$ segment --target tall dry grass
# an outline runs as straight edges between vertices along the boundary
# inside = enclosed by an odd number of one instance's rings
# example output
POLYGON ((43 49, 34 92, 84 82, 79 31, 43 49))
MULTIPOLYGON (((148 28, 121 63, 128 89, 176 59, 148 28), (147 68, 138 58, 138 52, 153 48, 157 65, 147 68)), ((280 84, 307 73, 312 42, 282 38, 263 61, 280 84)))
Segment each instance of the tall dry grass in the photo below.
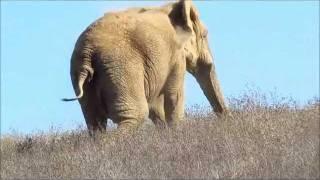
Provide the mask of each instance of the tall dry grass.
POLYGON ((104 179, 115 178, 215 178, 309 178, 320 179, 319 160, 319 144, 320 102, 316 99, 305 105, 300 107, 294 101, 279 98, 269 99, 257 93, 252 92, 239 98, 230 98, 230 104, 232 111, 232 116, 218 119, 207 108, 195 107, 187 109, 186 118, 187 120, 176 129, 157 130, 152 124, 147 123, 128 139, 110 139, 111 132, 91 139, 84 129, 66 132, 57 132, 40 133, 27 136, 21 136, 12 134, 1 137, 1 178, 26 178, 30 179, 49 178, 75 179, 94 178, 104 179))

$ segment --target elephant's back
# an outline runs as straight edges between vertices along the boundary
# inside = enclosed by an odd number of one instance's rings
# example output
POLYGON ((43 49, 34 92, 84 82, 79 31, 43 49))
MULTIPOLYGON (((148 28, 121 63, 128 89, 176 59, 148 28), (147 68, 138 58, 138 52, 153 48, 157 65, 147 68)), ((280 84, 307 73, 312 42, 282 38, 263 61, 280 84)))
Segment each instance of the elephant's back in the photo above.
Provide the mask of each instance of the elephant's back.
POLYGON ((111 13, 106 13, 105 15, 94 22, 82 33, 83 39, 97 47, 107 48, 109 49, 115 46, 121 45, 122 46, 129 43, 138 41, 143 44, 144 43, 157 43, 162 40, 172 40, 174 37, 168 37, 175 34, 174 28, 173 28, 167 15, 160 11, 150 9, 150 10, 143 8, 136 8, 134 9, 130 9, 126 11, 123 11, 111 13))
POLYGON ((125 19, 120 19, 115 15, 109 15, 100 18, 87 27, 87 28, 82 34, 83 39, 88 42, 92 44, 96 47, 107 46, 108 44, 111 45, 117 42, 118 43, 126 39, 125 37, 128 30, 133 28, 134 24, 132 21, 125 24, 123 24, 124 20, 125 19))

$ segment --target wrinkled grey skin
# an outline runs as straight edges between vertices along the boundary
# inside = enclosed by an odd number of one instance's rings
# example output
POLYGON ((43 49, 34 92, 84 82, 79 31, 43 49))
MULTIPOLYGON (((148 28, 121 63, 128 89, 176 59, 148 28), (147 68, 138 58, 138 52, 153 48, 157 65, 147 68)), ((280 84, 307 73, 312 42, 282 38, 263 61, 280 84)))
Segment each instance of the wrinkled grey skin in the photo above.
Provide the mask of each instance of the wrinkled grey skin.
POLYGON ((104 131, 106 127, 105 121, 108 117, 118 124, 119 130, 127 130, 137 128, 148 116, 158 127, 164 127, 176 125, 184 118, 184 77, 186 70, 194 76, 217 115, 225 114, 227 110, 219 85, 207 39, 207 30, 199 19, 199 15, 191 1, 181 1, 156 8, 135 8, 119 12, 108 13, 93 23, 80 35, 71 58, 71 79, 77 98, 63 100, 68 101, 79 99, 89 132, 104 131))

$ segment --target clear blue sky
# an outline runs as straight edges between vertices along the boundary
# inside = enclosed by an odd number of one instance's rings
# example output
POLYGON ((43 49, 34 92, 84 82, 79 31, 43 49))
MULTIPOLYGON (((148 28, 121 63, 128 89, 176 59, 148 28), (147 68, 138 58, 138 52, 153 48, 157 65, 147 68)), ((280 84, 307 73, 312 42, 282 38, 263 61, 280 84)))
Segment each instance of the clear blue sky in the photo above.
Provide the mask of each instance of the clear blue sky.
MULTIPOLYGON (((77 102, 64 103, 59 100, 63 97, 69 97, 74 95, 69 76, 69 69, 70 57, 76 40, 79 35, 89 24, 102 15, 105 11, 121 9, 132 6, 151 6, 165 3, 160 1, 120 2, 113 1, 97 2, 71 2, 63 1, 59 2, 37 1, 24 2, 20 1, 13 2, 1 1, 1 134, 13 131, 28 133, 38 130, 46 131, 51 126, 60 127, 64 129, 73 129, 84 122, 80 108, 77 102)), ((215 55, 215 64, 223 91, 226 97, 237 96, 246 90, 246 85, 253 85, 260 88, 264 92, 276 91, 283 96, 289 96, 302 103, 315 96, 319 97, 319 1, 270 1, 242 1, 238 2, 226 1, 211 2, 207 1, 197 1, 196 4, 201 14, 201 18, 209 29, 209 38, 212 50, 215 55)), ((207 101, 193 78, 187 74, 186 83, 186 106, 195 104, 208 105, 207 101)))

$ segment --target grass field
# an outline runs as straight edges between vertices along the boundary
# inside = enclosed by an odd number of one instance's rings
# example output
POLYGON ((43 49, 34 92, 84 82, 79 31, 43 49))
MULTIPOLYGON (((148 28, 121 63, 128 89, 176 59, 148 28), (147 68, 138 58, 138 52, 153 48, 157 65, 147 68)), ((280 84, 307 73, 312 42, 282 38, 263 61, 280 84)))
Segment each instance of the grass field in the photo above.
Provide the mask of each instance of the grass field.
POLYGON ((293 178, 320 179, 319 160, 319 144, 320 104, 318 98, 305 105, 299 107, 293 100, 277 98, 267 100, 265 96, 254 93, 250 93, 239 98, 231 98, 229 102, 232 112, 232 117, 217 118, 207 108, 199 107, 191 107, 186 110, 186 121, 176 129, 157 130, 151 123, 146 123, 135 133, 130 138, 110 139, 111 130, 106 134, 98 136, 94 139, 89 137, 83 127, 73 131, 63 132, 55 131, 22 136, 14 134, 8 134, 1 137, 1 179, 14 178, 26 178, 30 179, 49 178, 75 179, 94 178, 104 179, 113 178, 143 178, 147 179, 154 178, 244 178, 293 178))

